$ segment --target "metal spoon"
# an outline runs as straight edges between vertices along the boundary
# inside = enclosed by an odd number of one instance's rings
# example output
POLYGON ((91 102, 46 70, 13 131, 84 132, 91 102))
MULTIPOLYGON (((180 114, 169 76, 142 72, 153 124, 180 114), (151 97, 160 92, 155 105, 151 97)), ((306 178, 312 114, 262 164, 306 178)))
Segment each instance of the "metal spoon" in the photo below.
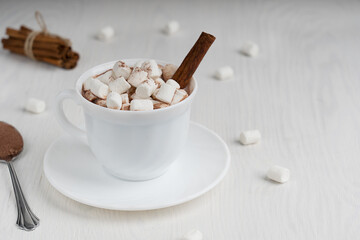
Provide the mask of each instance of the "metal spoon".
POLYGON ((39 218, 33 213, 28 205, 23 193, 18 179, 14 168, 12 163, 16 158, 23 150, 23 141, 22 137, 18 131, 12 126, 4 122, 0 122, 0 162, 3 162, 7 164, 10 174, 12 182, 15 195, 18 212, 18 215, 16 223, 19 228, 23 230, 30 231, 35 229, 39 224, 39 218))

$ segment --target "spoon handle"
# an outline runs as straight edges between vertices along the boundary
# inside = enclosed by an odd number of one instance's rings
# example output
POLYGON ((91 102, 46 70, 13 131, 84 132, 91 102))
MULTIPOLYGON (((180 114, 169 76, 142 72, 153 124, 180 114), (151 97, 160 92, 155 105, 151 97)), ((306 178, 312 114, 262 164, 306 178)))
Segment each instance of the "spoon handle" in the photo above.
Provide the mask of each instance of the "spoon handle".
POLYGON ((18 179, 14 168, 11 161, 7 161, 7 166, 8 166, 12 182, 16 200, 18 212, 18 216, 16 224, 20 229, 28 231, 33 230, 39 225, 39 218, 33 213, 28 205, 26 200, 24 196, 18 179))

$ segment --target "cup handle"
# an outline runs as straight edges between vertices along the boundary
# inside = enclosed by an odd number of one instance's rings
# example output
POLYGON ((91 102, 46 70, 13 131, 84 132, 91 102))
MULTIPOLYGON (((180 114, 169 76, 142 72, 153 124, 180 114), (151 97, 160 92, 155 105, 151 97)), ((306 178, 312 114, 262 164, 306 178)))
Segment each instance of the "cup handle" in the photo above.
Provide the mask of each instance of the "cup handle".
POLYGON ((63 106, 63 101, 66 99, 70 99, 77 103, 78 104, 80 104, 79 100, 78 100, 76 91, 74 90, 64 90, 57 95, 55 102, 55 114, 59 123, 64 130, 71 135, 77 137, 81 138, 85 138, 86 134, 84 130, 72 124, 67 118, 64 113, 63 106))

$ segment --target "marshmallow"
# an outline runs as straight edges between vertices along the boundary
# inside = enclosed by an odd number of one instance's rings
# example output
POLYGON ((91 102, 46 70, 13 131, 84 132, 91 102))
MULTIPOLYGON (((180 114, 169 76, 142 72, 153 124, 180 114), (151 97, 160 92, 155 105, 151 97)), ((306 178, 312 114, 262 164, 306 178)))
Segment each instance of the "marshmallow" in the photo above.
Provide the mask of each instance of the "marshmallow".
POLYGON ((267 177, 272 180, 280 183, 284 183, 288 181, 290 177, 290 173, 289 169, 279 166, 274 165, 269 169, 267 173, 267 177))
POLYGON ((153 104, 155 104, 160 103, 160 101, 156 100, 155 100, 151 98, 150 100, 151 100, 153 104))
POLYGON ((27 101, 25 108, 26 111, 34 113, 38 113, 36 114, 43 112, 45 110, 46 106, 45 102, 41 100, 33 98, 29 98, 27 101))
POLYGON ((130 104, 130 110, 133 111, 144 111, 153 110, 153 104, 151 100, 137 99, 133 100, 132 100, 130 104))
POLYGON ((107 97, 106 101, 106 105, 108 108, 115 109, 121 109, 122 103, 122 97, 116 92, 111 92, 107 97))
POLYGON ((106 84, 110 84, 109 83, 112 78, 111 77, 113 73, 114 72, 110 69, 108 70, 107 71, 96 76, 97 79, 106 84))
POLYGON ((104 99, 97 99, 93 102, 96 104, 103 107, 107 107, 106 102, 106 100, 104 99))
POLYGON ((83 97, 96 104, 102 106, 115 109, 139 111, 164 108, 180 102, 186 98, 188 94, 175 80, 171 78, 176 71, 177 67, 171 64, 164 65, 157 64, 155 60, 140 60, 132 67, 127 66, 124 61, 119 61, 114 64, 113 68, 95 76, 89 78, 84 82, 82 92, 83 97), (153 106, 149 107, 148 99, 153 106), (167 76, 166 82, 162 79, 167 76), (148 100, 146 101, 133 101, 135 100, 148 100))
POLYGON ((109 86, 110 91, 114 92, 118 92, 116 93, 120 94, 124 93, 131 88, 131 85, 126 81, 124 77, 121 77, 114 80, 110 81, 109 86))
POLYGON ((95 78, 91 77, 87 79, 84 84, 84 90, 89 90, 96 96, 100 98, 105 99, 108 93, 109 89, 109 88, 106 84, 95 78))
POLYGON ((179 22, 173 20, 173 21, 168 22, 165 26, 163 30, 167 35, 169 35, 173 34, 178 31, 180 26, 179 23, 179 22))
POLYGON ((192 230, 190 231, 181 238, 181 240, 202 240, 203 238, 203 234, 198 230, 192 230))
POLYGON ((158 94, 159 90, 159 88, 158 88, 156 89, 155 90, 153 94, 152 93, 152 98, 155 99, 156 99, 156 95, 158 94))
POLYGON ((90 90, 90 89, 93 84, 93 81, 94 83, 96 79, 95 79, 91 77, 90 77, 84 81, 83 86, 83 90, 87 91, 90 90))
POLYGON ((141 69, 147 72, 148 72, 148 76, 152 78, 156 78, 161 76, 162 74, 162 72, 155 60, 149 60, 147 61, 146 61, 142 64, 141 69))
POLYGON ((162 71, 164 68, 164 66, 160 64, 157 64, 160 70, 162 71))
POLYGON ((115 63, 113 67, 113 74, 115 78, 123 77, 123 78, 127 80, 129 77, 131 73, 131 68, 124 63, 126 62, 120 61, 119 61, 115 63))
POLYGON ((156 86, 156 88, 158 88, 163 84, 166 82, 162 79, 160 78, 156 78, 154 79, 156 86))
POLYGON ((170 79, 166 81, 166 83, 173 86, 177 89, 180 89, 180 87, 179 83, 172 79, 170 79))
POLYGON ((162 71, 163 77, 163 78, 166 82, 167 80, 172 78, 178 67, 172 64, 166 64, 163 69, 162 71))
POLYGON ((129 104, 129 97, 127 93, 122 94, 120 95, 122 99, 122 104, 129 104))
POLYGON ((151 97, 144 98, 139 96, 135 93, 130 96, 131 100, 136 99, 144 99, 151 100, 151 97))
POLYGON ((247 131, 241 132, 239 140, 243 145, 254 144, 260 141, 261 137, 261 134, 259 130, 249 130, 247 131))
POLYGON ((259 51, 259 47, 256 43, 250 42, 246 42, 246 44, 245 42, 241 48, 240 52, 247 56, 252 57, 254 57, 258 55, 259 51))
POLYGON ((136 67, 130 75, 128 79, 128 81, 132 86, 136 87, 140 85, 143 82, 148 79, 148 74, 147 72, 140 69, 141 68, 136 67))
POLYGON ((153 108, 155 109, 159 109, 164 108, 170 106, 169 104, 162 102, 154 100, 153 101, 153 108))
POLYGON ((108 27, 105 27, 99 30, 99 31, 96 36, 99 40, 104 41, 110 40, 114 35, 115 33, 114 29, 110 26, 106 26, 108 27))
POLYGON ((216 78, 220 80, 223 80, 231 78, 234 76, 234 72, 232 68, 229 66, 226 66, 222 67, 216 70, 215 75, 216 78))
POLYGON ((126 111, 130 110, 130 104, 128 103, 124 104, 123 104, 121 108, 121 110, 125 110, 126 111))
POLYGON ((142 60, 140 60, 136 62, 133 67, 136 68, 136 67, 141 68, 142 64, 143 66, 144 61, 142 60))
POLYGON ((186 98, 188 97, 188 95, 186 91, 182 89, 180 89, 176 90, 176 91, 173 98, 171 102, 171 105, 173 105, 182 101, 186 98))
POLYGON ((140 97, 138 98, 143 98, 145 99, 150 97, 155 90, 157 86, 153 80, 151 79, 149 79, 139 85, 136 89, 135 94, 136 92, 136 96, 140 97))
POLYGON ((98 98, 92 93, 90 92, 92 91, 86 90, 88 91, 83 91, 83 94, 82 94, 84 98, 91 102, 95 100, 96 99, 98 98))
POLYGON ((160 86, 159 90, 155 96, 156 98, 157 99, 166 103, 168 103, 170 104, 172 100, 175 93, 176 89, 175 87, 169 84, 166 83, 160 86))

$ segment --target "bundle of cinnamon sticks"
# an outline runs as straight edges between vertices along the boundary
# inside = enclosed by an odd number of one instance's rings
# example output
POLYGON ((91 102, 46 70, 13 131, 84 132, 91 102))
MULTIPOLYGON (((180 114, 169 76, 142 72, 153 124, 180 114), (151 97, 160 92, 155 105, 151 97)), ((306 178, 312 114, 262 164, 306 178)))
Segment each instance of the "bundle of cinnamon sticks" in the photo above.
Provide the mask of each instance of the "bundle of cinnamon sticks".
MULTIPOLYGON (((75 67, 79 58, 79 54, 73 51, 72 50, 68 40, 67 40, 55 35, 42 33, 39 33, 35 38, 32 45, 32 53, 36 60, 41 61, 67 69, 71 69, 75 67)), ((25 50, 24 48, 26 40, 28 36, 33 30, 25 26, 21 26, 19 30, 11 28, 7 28, 6 31, 8 38, 3 38, 2 40, 3 48, 9 50, 14 53, 25 55, 25 50)))

